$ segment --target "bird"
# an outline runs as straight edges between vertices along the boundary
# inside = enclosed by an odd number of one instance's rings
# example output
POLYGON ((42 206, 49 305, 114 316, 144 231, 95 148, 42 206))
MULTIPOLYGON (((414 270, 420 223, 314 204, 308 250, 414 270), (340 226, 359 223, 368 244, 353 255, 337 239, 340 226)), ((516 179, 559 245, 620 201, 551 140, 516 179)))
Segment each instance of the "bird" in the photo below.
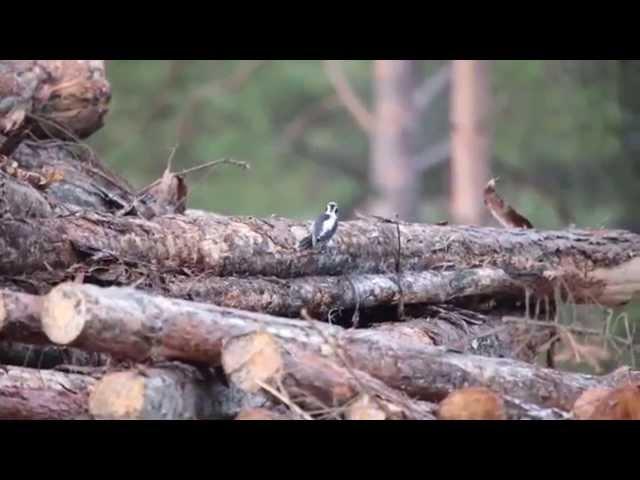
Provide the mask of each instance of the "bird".
POLYGON ((301 240, 298 246, 302 249, 314 249, 317 247, 323 248, 333 236, 337 229, 339 221, 338 216, 338 206, 336 202, 332 201, 327 203, 325 212, 318 216, 313 223, 311 230, 311 234, 301 240))

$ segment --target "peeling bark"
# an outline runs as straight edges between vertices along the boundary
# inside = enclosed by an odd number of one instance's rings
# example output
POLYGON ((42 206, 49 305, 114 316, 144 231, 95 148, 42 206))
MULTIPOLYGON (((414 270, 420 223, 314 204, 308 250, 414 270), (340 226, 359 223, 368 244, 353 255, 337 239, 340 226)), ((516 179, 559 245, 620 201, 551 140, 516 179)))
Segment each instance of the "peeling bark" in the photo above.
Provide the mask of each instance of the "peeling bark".
POLYGON ((81 419, 90 419, 88 408, 88 398, 96 380, 88 376, 64 373, 47 370, 37 370, 26 368, 4 366, 0 368, 0 419, 60 420, 81 419))

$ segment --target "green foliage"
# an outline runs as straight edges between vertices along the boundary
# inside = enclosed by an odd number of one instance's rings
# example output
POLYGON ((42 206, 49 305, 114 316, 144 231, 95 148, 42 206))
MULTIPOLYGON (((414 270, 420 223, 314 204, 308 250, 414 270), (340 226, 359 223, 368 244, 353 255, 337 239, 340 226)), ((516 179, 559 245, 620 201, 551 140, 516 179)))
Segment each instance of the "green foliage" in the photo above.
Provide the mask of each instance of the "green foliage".
MULTIPOLYGON (((291 122, 310 111, 334 93, 320 61, 268 61, 256 66, 242 79, 254 61, 134 61, 108 61, 108 75, 113 87, 113 103, 104 128, 89 140, 99 153, 113 168, 141 187, 161 175, 171 148, 180 144, 173 166, 178 169, 226 156, 251 163, 250 173, 228 166, 189 178, 191 207, 237 214, 266 215, 273 213, 301 218, 316 212, 331 198, 348 205, 363 195, 369 150, 368 138, 340 104, 316 114, 290 148, 283 148, 284 135, 291 122), (346 172, 355 170, 362 173, 355 177, 346 172)), ((579 226, 613 226, 633 206, 622 203, 619 190, 622 181, 625 189, 636 188, 621 167, 619 177, 607 164, 620 155, 620 110, 617 92, 618 79, 616 61, 495 61, 492 72, 495 100, 493 174, 503 178, 502 193, 538 226, 551 228, 573 223, 579 226)), ((448 170, 445 164, 425 173, 425 219, 445 218, 448 187, 448 170)), ((447 135, 447 91, 422 118, 425 147, 447 135)), ((367 104, 371 104, 371 61, 348 61, 342 66, 353 87, 367 104)), ((421 63, 424 73, 434 72, 443 62, 429 60, 421 63)))

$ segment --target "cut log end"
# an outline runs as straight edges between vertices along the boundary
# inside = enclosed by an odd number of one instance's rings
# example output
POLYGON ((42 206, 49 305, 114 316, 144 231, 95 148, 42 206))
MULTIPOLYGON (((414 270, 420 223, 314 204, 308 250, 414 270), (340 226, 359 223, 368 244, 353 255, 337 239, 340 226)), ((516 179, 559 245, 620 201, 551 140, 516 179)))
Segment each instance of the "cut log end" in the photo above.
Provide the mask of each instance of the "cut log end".
POLYGON ((603 397, 597 404, 589 418, 592 420, 640 420, 640 384, 629 385, 615 389, 603 397))
POLYGON ((581 394, 575 402, 572 411, 575 418, 579 420, 586 420, 591 418, 597 406, 612 390, 608 388, 593 388, 587 390, 581 394))
POLYGON ((385 412, 376 402, 371 399, 368 395, 364 394, 352 405, 348 408, 345 414, 345 418, 348 420, 384 420, 388 418, 385 412))
POLYGON ((286 417, 276 412, 272 411, 268 409, 260 408, 255 408, 251 409, 246 409, 241 411, 235 418, 235 420, 256 420, 260 421, 277 420, 286 420, 286 417))
POLYGON ((283 369, 283 358, 277 340, 270 334, 266 332, 257 332, 242 336, 232 338, 224 344, 222 355, 222 366, 229 379, 242 390, 253 393, 260 390, 260 383, 279 377, 283 369))
POLYGON ((93 417, 97 419, 132 419, 141 418, 143 411, 145 400, 145 380, 141 375, 131 371, 119 372, 106 375, 96 386, 89 398, 89 410, 93 417))
POLYGON ((438 418, 441 420, 502 420, 506 419, 506 414, 503 402, 500 396, 488 389, 481 387, 471 387, 454 391, 441 402, 438 409, 438 418))
POLYGON ((67 284, 62 284, 52 289, 44 300, 42 315, 42 324, 44 332, 51 341, 57 344, 64 345, 69 344, 76 340, 83 330, 86 320, 84 299, 73 289, 73 285, 67 284))

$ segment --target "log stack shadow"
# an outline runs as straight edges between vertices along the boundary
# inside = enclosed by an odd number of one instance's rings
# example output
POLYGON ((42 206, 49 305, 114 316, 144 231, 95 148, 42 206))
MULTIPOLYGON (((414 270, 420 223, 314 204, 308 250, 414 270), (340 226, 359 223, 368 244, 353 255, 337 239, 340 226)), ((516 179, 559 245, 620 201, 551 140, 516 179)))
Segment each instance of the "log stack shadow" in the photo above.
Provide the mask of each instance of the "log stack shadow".
POLYGON ((542 231, 530 228, 489 228, 409 223, 375 217, 344 221, 327 252, 299 251, 296 246, 309 226, 286 218, 229 217, 186 209, 187 191, 184 175, 167 172, 149 188, 135 189, 101 162, 82 140, 102 126, 111 96, 103 61, 0 61, 0 113, 0 363, 0 418, 43 419, 339 419, 362 420, 637 418, 636 389, 640 375, 626 368, 601 376, 565 372, 540 364, 540 357, 558 337, 555 316, 558 301, 616 307, 631 301, 640 289, 640 236, 625 231, 605 230, 542 231), (597 408, 586 408, 585 392, 598 391, 597 408))

